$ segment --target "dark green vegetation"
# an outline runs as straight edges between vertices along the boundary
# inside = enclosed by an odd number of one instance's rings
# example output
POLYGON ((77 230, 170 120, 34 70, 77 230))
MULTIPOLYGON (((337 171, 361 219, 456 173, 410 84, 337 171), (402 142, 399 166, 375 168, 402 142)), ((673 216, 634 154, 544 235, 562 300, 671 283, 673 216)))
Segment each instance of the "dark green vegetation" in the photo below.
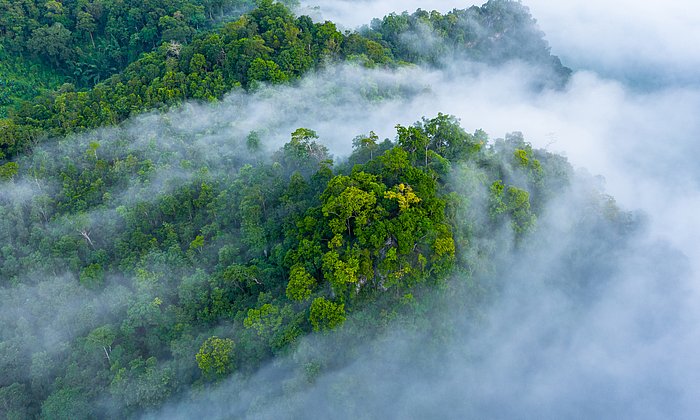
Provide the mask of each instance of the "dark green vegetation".
POLYGON ((176 104, 185 99, 215 100, 236 87, 249 88, 260 82, 279 83, 296 79, 309 70, 317 67, 324 61, 362 54, 368 62, 389 63, 388 50, 378 44, 358 36, 341 34, 332 23, 315 24, 306 16, 295 18, 283 5, 265 0, 253 11, 215 31, 203 33, 188 43, 169 41, 132 63, 122 72, 86 91, 76 91, 72 85, 64 85, 59 91, 45 94, 33 101, 22 104, 8 120, 0 121, 0 128, 3 134, 0 152, 9 157, 26 150, 46 136, 59 136, 93 127, 115 124, 140 111, 176 104))
MULTIPOLYGON (((485 133, 467 134, 452 117, 440 115, 408 127, 398 126, 396 140, 379 142, 372 134, 355 138, 355 151, 346 163, 335 165, 313 131, 300 128, 269 161, 256 154, 255 134, 236 141, 248 150, 237 163, 206 167, 200 151, 183 142, 180 149, 132 148, 125 132, 111 142, 61 146, 51 157, 44 151, 20 160, 20 172, 7 171, 5 189, 14 192, 1 198, 3 299, 23 310, 2 313, 2 402, 9 412, 57 417, 106 412, 118 417, 148 409, 191 387, 222 379, 232 372, 251 374, 266 360, 295 348, 301 338, 313 331, 324 332, 339 328, 356 313, 353 330, 368 338, 399 318, 418 326, 435 290, 447 292, 474 282, 472 273, 492 270, 494 248, 510 242, 497 240, 498 231, 511 232, 517 245, 536 227, 537 211, 569 184, 571 169, 562 157, 531 149, 518 134, 488 145, 485 133), (182 177, 172 177, 164 186, 158 175, 182 171, 182 177), (33 306, 35 293, 37 305, 48 300, 57 312, 33 306), (50 326, 48 331, 31 327, 33 323, 50 326), (459 185, 450 180, 457 174, 462 180, 459 185)), ((625 225, 614 205, 594 194, 590 199, 592 224, 607 229, 625 225)), ((481 294, 476 288, 468 293, 472 303, 481 294)), ((315 370, 322 368, 306 362, 300 367, 315 370)))
POLYGON ((65 79, 55 74, 51 69, 44 65, 21 57, 11 55, 6 53, 0 43, 0 118, 6 118, 8 108, 15 104, 19 103, 23 100, 31 99, 46 91, 51 91, 57 89, 65 79))
POLYGON ((9 159, 47 138, 95 127, 116 124, 139 112, 176 104, 185 99, 215 100, 236 87, 251 88, 260 82, 279 83, 295 80, 308 71, 338 60, 359 60, 367 66, 395 65, 397 59, 418 63, 426 62, 438 64, 438 55, 448 51, 487 63, 498 63, 513 59, 521 59, 542 65, 548 76, 556 75, 555 80, 565 80, 569 73, 556 58, 550 55, 547 45, 526 9, 518 3, 509 1, 491 1, 484 6, 446 14, 417 12, 413 15, 390 16, 357 33, 340 33, 332 22, 314 24, 307 16, 294 17, 282 4, 261 0, 256 10, 216 30, 199 34, 190 42, 169 40, 130 64, 121 72, 85 91, 76 90, 75 85, 67 85, 18 106, 8 119, 0 120, 0 158, 9 159), (420 51, 413 51, 406 40, 416 36, 429 36, 435 30, 433 44, 420 51))
POLYGON ((63 83, 70 83, 77 88, 88 88, 123 70, 144 53, 153 50, 164 42, 186 44, 197 34, 205 31, 256 6, 253 0, 105 1, 101 0, 57 1, 24 0, 18 1, 3 0, 0 4, 0 111, 0 117, 5 117, 7 108, 24 100, 30 100, 42 93, 53 91, 63 83))
MULTIPOLYGON (((58 79, 47 78, 43 87, 28 78, 17 81, 10 100, 42 94, 16 107, 0 123, 2 163, 0 169, 0 300, 8 309, 0 312, 0 413, 8 417, 87 418, 99 415, 118 418, 145 412, 194 387, 205 387, 232 374, 249 375, 270 359, 293 351, 308 333, 327 334, 353 324, 352 332, 366 338, 382 333, 391 321, 423 326, 435 291, 448 294, 468 283, 465 306, 478 300, 484 289, 476 284, 476 274, 493 271, 495 246, 523 246, 537 226, 537 215, 569 185, 572 170, 564 158, 531 148, 518 133, 489 144, 485 132, 466 133, 454 118, 443 114, 398 129, 395 139, 382 141, 373 133, 356 137, 351 157, 336 163, 313 129, 299 128, 273 156, 263 155, 265 136, 252 131, 246 138, 227 139, 218 150, 206 150, 162 118, 162 129, 140 143, 121 122, 142 110, 164 109, 188 99, 215 101, 232 89, 254 90, 260 83, 291 83, 309 71, 345 59, 368 67, 400 65, 401 61, 442 65, 432 49, 414 51, 405 40, 419 32, 433 31, 440 49, 493 64, 517 57, 542 64, 563 78, 568 73, 550 53, 525 8, 515 1, 491 1, 483 7, 443 14, 392 15, 357 33, 340 33, 332 22, 314 23, 307 17, 295 17, 282 5, 264 0, 251 13, 204 32, 231 3, 176 1, 165 7, 139 2, 141 10, 154 9, 134 32, 123 10, 130 2, 48 2, 35 14, 32 2, 2 2, 0 31, 9 54, 35 55, 60 78, 81 67, 72 61, 82 52, 116 68, 51 90, 58 79), (50 50, 33 37, 43 34, 47 43, 65 39, 66 46, 50 50), (117 127, 56 140, 51 139, 105 125, 117 127), (37 23, 10 25, 11 12, 37 23)), ((627 221, 610 200, 591 194, 593 224, 623 229, 627 221)), ((310 381, 327 366, 310 362, 300 365, 310 381)), ((6 68, 10 74, 32 65, 29 58, 6 68)))
POLYGON ((142 54, 155 48, 163 42, 188 43, 198 32, 210 27, 231 13, 248 10, 254 6, 254 2, 249 0, 182 0, 146 1, 126 0, 122 1, 88 0, 55 1, 23 0, 17 1, 3 0, 0 4, 0 33, 4 50, 16 56, 30 56, 53 68, 59 74, 65 76, 80 86, 91 86, 117 72, 122 70, 142 54))

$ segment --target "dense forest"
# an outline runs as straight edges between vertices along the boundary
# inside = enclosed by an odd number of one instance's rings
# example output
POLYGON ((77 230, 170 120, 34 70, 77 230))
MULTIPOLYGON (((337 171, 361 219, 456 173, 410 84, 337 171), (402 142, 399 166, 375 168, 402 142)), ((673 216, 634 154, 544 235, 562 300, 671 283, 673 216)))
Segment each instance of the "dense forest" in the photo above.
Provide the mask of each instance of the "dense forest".
POLYGON ((21 1, 17 2, 3 1, 0 5, 0 26, 3 47, 9 53, 21 56, 31 55, 80 86, 90 86, 123 69, 141 54, 155 48, 163 42, 185 43, 191 41, 194 35, 215 25, 238 11, 243 12, 253 8, 254 2, 244 0, 194 1, 186 0, 151 2, 90 0, 86 1, 21 1))
MULTIPOLYGON (((265 85, 294 85, 306 75, 343 62, 356 67, 391 71, 408 66, 442 66, 455 57, 492 66, 517 59, 544 68, 538 89, 557 89, 565 84, 570 72, 551 52, 527 9, 517 1, 491 0, 483 6, 445 13, 420 11, 387 16, 355 31, 340 32, 333 22, 315 22, 278 2, 174 0, 165 2, 114 0, 43 2, 0 1, 0 102, 7 114, 0 121, 0 363, 0 413, 7 418, 120 418, 140 416, 187 392, 205 393, 231 376, 243 381, 270 362, 293 353, 307 336, 352 335, 356 343, 383 334, 394 322, 450 333, 426 314, 448 297, 459 296, 461 304, 477 317, 478 307, 500 288, 498 281, 484 280, 498 272, 503 251, 529 252, 541 213, 580 182, 565 157, 533 148, 518 132, 493 140, 482 130, 467 132, 455 117, 437 111, 410 125, 396 125, 395 137, 382 139, 374 133, 338 133, 338 140, 354 145, 351 155, 337 159, 312 127, 298 127, 278 149, 263 126, 213 144, 198 141, 203 132, 181 130, 169 113, 191 100, 213 108, 226 94, 251 95, 265 85), (159 127, 134 128, 130 120, 148 110, 159 127)), ((603 239, 599 252, 610 252, 633 233, 640 222, 597 187, 586 186, 576 196, 587 214, 572 227, 581 237, 597 232, 603 239)), ((344 361, 316 354, 294 365, 306 383, 344 361)), ((576 274, 587 251, 572 248, 566 291, 579 293, 588 287, 576 274)), ((238 414, 254 415, 265 401, 255 401, 238 414)))
POLYGON ((280 3, 262 1, 255 10, 215 30, 199 34, 189 43, 169 40, 132 62, 121 72, 87 90, 77 89, 75 84, 65 84, 34 99, 18 103, 8 118, 1 120, 0 158, 11 158, 49 137, 101 126, 117 124, 130 116, 146 110, 174 105, 186 99, 215 101, 234 88, 252 89, 260 82, 283 83, 297 79, 307 72, 337 60, 358 60, 367 66, 390 66, 408 62, 439 64, 437 54, 445 50, 477 60, 500 62, 521 58, 544 65, 555 78, 542 78, 562 83, 570 71, 551 55, 542 34, 535 29, 534 22, 523 6, 512 2, 490 2, 484 6, 446 14, 418 12, 412 14, 390 15, 358 33, 341 33, 332 22, 314 23, 306 16, 296 17, 280 3), (419 52, 404 40, 427 30, 434 30, 437 38, 428 51, 419 52))
POLYGON ((3 93, 0 99, 0 117, 5 117, 7 107, 22 100, 31 100, 40 93, 51 92, 65 82, 80 88, 88 88, 121 71, 143 53, 151 51, 164 42, 187 43, 197 34, 211 29, 253 8, 254 2, 246 0, 146 2, 97 0, 93 1, 3 1, 0 5, 0 54, 3 64, 0 68, 0 79, 3 85, 3 93))

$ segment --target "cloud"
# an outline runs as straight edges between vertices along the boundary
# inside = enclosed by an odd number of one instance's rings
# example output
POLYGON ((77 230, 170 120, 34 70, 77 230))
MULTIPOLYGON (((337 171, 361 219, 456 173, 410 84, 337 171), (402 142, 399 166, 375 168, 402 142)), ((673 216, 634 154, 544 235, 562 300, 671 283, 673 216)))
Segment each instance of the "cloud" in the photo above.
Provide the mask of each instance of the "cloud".
MULTIPOLYGON (((545 0, 523 0, 547 36, 554 54, 559 56, 572 68, 594 70, 606 76, 624 79, 641 87, 651 84, 658 87, 670 83, 700 83, 700 79, 695 70, 700 64, 700 54, 693 41, 700 38, 700 6, 692 0, 646 1, 621 0, 613 2, 601 0, 569 0, 555 3, 545 0)), ((373 19, 391 13, 412 12, 419 8, 445 13, 455 8, 462 9, 472 5, 481 6, 482 2, 467 3, 454 0, 423 2, 416 0, 402 1, 302 0, 302 12, 310 12, 320 18, 335 21, 351 29, 366 24, 373 19)))
POLYGON ((592 69, 610 76, 627 80, 639 84, 652 84, 658 87, 668 83, 700 83, 700 78, 695 70, 700 64, 700 53, 691 40, 700 39, 700 5, 691 0, 654 1, 640 2, 629 0, 610 2, 599 0, 586 1, 574 0, 554 3, 542 0, 529 0, 524 2, 537 19, 541 28, 546 33, 555 54, 560 55, 565 62, 574 67, 592 69))
POLYGON ((697 170, 693 160, 698 128, 692 115, 700 96, 694 89, 667 88, 644 93, 591 72, 576 72, 565 91, 531 89, 538 72, 520 63, 494 68, 459 62, 442 70, 411 68, 388 72, 341 65, 309 77, 295 87, 272 88, 256 95, 240 110, 216 109, 220 118, 230 120, 235 115, 255 115, 256 122, 281 136, 297 125, 316 129, 337 156, 347 154, 351 136, 372 129, 390 138, 395 123, 406 124, 439 111, 457 115, 468 132, 482 127, 495 138, 518 129, 537 147, 565 153, 575 166, 606 177, 608 190, 626 208, 644 210, 649 226, 630 243, 598 244, 606 237, 593 233, 583 239, 572 233, 570 222, 586 215, 574 197, 560 197, 540 220, 541 233, 532 241, 542 246, 528 254, 502 257, 513 263, 500 272, 505 292, 482 313, 485 324, 476 326, 458 320, 469 318, 462 308, 453 313, 436 313, 436 323, 457 324, 450 341, 426 350, 422 345, 434 339, 428 331, 407 330, 397 325, 393 333, 360 347, 359 356, 346 360, 310 385, 298 385, 299 377, 290 374, 308 354, 309 346, 333 354, 333 340, 353 339, 340 336, 327 341, 314 336, 290 359, 263 369, 247 382, 237 377, 202 399, 167 406, 160 417, 188 416, 192 409, 216 418, 243 414, 253 406, 252 417, 362 415, 396 418, 417 418, 438 414, 447 417, 497 417, 578 418, 631 416, 641 418, 686 417, 696 412, 693 349, 699 344, 698 311, 690 304, 696 291, 698 246, 692 241, 699 231, 692 214, 698 199, 697 170), (550 281, 560 275, 564 284, 573 278, 597 284, 588 299, 550 281), (578 274, 566 265, 571 256, 565 252, 591 254, 590 268, 578 274), (378 102, 360 93, 368 85, 378 92, 402 92, 378 102), (302 392, 284 394, 281 389, 300 387, 302 392), (304 110, 295 114, 282 111, 291 108, 304 110))
MULTIPOLYGON (((189 176, 178 163, 194 154, 214 171, 226 171, 240 164, 241 145, 249 131, 258 129, 269 152, 281 146, 298 126, 314 129, 337 157, 349 154, 353 136, 373 130, 383 137, 393 137, 394 127, 442 112, 458 116, 467 132, 482 128, 494 138, 519 130, 534 146, 565 154, 574 166, 605 177, 607 191, 626 209, 644 211, 648 226, 630 243, 599 245, 600 236, 581 239, 571 234, 571 216, 581 214, 575 197, 561 197, 540 221, 539 248, 526 255, 507 255, 513 264, 502 268, 499 279, 505 286, 498 299, 480 310, 478 321, 455 301, 434 315, 436 326, 451 325, 449 341, 437 341, 432 329, 418 331, 396 325, 392 334, 366 343, 358 357, 346 359, 308 386, 293 370, 322 351, 332 355, 333 342, 353 337, 310 337, 290 359, 283 359, 245 380, 236 376, 220 387, 170 404, 152 416, 170 418, 241 415, 257 403, 260 417, 377 414, 398 418, 420 418, 440 413, 446 418, 483 417, 588 418, 594 417, 687 418, 698 412, 698 359, 695 355, 700 339, 700 312, 697 307, 700 254, 699 245, 700 171, 694 158, 700 155, 700 125, 696 116, 700 101, 695 69, 700 59, 689 40, 698 39, 695 6, 687 2, 658 3, 547 2, 527 1, 556 53, 577 70, 565 90, 533 90, 538 71, 519 62, 496 68, 457 61, 440 70, 411 67, 394 71, 372 70, 352 65, 332 66, 291 86, 265 87, 251 95, 234 91, 218 104, 189 104, 164 116, 152 114, 132 119, 123 130, 104 134, 100 153, 107 153, 109 144, 127 135, 130 141, 125 147, 171 157, 178 164, 160 172, 154 189, 189 176), (601 258, 579 276, 599 285, 591 296, 581 297, 551 281, 560 273, 572 276, 568 252, 574 245, 601 258), (282 398, 274 393, 296 388, 303 390, 282 398)), ((322 2, 321 14, 352 28, 389 12, 421 7, 445 11, 466 4, 446 2, 356 2, 338 0, 322 2)), ((30 185, 20 183, 14 191, 3 191, 2 199, 27 198, 30 185)), ((94 132, 61 146, 83 153, 94 132)), ((1 305, 19 313, 17 298, 0 295, 1 305)), ((36 328, 44 334, 55 326, 50 318, 36 328)), ((70 314, 71 300, 58 312, 70 314)), ((82 331, 66 330, 71 337, 82 331)), ((50 344, 57 339, 41 336, 50 344)))
MULTIPOLYGON (((443 70, 405 69, 395 72, 377 72, 341 67, 310 77, 295 89, 297 97, 328 98, 321 120, 312 112, 294 121, 321 131, 323 140, 331 140, 336 154, 344 155, 349 145, 336 135, 348 128, 353 134, 375 129, 383 136, 391 136, 393 123, 405 124, 438 111, 458 115, 467 131, 483 127, 493 138, 518 129, 534 146, 565 154, 574 165, 605 177, 607 191, 626 209, 644 211, 647 227, 629 242, 598 244, 600 236, 578 239, 566 225, 582 211, 574 198, 560 198, 540 221, 541 231, 536 239, 543 246, 526 255, 511 255, 512 264, 501 271, 504 293, 483 312, 479 325, 458 321, 469 318, 462 308, 436 319, 459 326, 449 342, 427 350, 424 346, 434 339, 429 331, 418 332, 397 326, 392 334, 365 345, 357 357, 324 375, 303 391, 275 397, 262 391, 289 380, 288 370, 302 359, 309 346, 323 348, 323 338, 313 337, 288 361, 264 368, 248 383, 236 378, 193 406, 215 416, 240 415, 255 402, 256 391, 269 398, 255 417, 336 415, 405 418, 439 415, 450 418, 476 417, 515 418, 689 418, 697 412, 699 322, 698 299, 700 221, 695 214, 700 205, 700 171, 694 161, 700 150, 700 126, 695 115, 700 103, 695 70, 699 56, 688 40, 697 38, 696 7, 690 3, 570 2, 555 4, 536 1, 528 2, 556 53, 578 69, 564 91, 532 91, 532 70, 516 62, 496 69, 458 63, 443 70), (372 103, 359 96, 349 99, 345 87, 361 80, 370 85, 412 88, 409 94, 372 103), (560 275, 575 275, 595 285, 593 295, 578 295, 550 281, 560 275), (567 271, 569 245, 590 255, 591 270, 567 271), (240 395, 238 400, 217 404, 221 395, 240 395), (335 96, 318 95, 329 88, 329 74, 335 96), (235 393, 244 383, 252 386, 245 393, 235 393)), ((410 7, 382 2, 365 3, 325 2, 320 11, 350 26, 367 21, 364 13, 376 14, 382 6, 399 10, 410 7)), ((165 416, 186 412, 189 403, 167 406, 165 416)))
MULTIPOLYGON (((296 127, 314 128, 337 157, 349 154, 351 138, 374 129, 381 137, 393 137, 395 123, 408 124, 439 112, 457 115, 468 132, 482 127, 494 138, 518 129, 537 147, 565 153, 574 165, 605 176, 609 191, 628 209, 644 209, 649 219, 649 229, 638 245, 619 244, 623 255, 613 255, 615 274, 594 270, 587 275, 608 279, 596 299, 581 303, 559 290, 550 290, 543 280, 566 264, 559 251, 562 244, 576 239, 563 227, 555 229, 564 214, 575 214, 564 197, 556 217, 542 217, 540 225, 555 224, 535 255, 520 256, 514 265, 528 268, 527 276, 506 269, 501 275, 509 286, 502 298, 482 313, 486 325, 456 327, 475 335, 455 333, 452 341, 432 349, 424 366, 412 366, 428 336, 397 326, 394 334, 367 345, 368 356, 345 361, 307 390, 274 366, 264 368, 249 381, 233 380, 204 399, 176 403, 155 416, 169 417, 209 409, 215 418, 246 411, 258 401, 267 401, 263 416, 275 417, 289 410, 302 416, 343 410, 343 400, 361 413, 381 412, 406 417, 427 415, 437 407, 456 407, 442 414, 514 417, 525 411, 539 417, 604 417, 624 414, 625 407, 636 406, 639 417, 652 417, 673 405, 680 416, 696 408, 689 394, 695 390, 687 365, 694 366, 691 350, 697 342, 698 312, 685 301, 695 295, 697 223, 692 213, 698 200, 697 171, 692 159, 698 127, 691 115, 700 95, 692 89, 673 88, 641 93, 590 72, 577 72, 564 91, 532 89, 538 72, 519 62, 496 68, 460 62, 439 71, 413 67, 394 71, 370 70, 351 65, 333 66, 292 86, 264 88, 251 96, 236 91, 217 104, 191 104, 163 116, 146 115, 126 124, 131 149, 146 150, 156 141, 152 156, 174 154, 174 163, 194 152, 215 171, 225 170, 240 151, 240 143, 251 129, 259 129, 270 152, 281 146, 296 127), (269 400, 261 399, 270 383, 279 385, 283 377, 306 390, 289 400, 267 395, 269 400), (368 387, 356 393, 345 391, 345 387, 368 387), (692 267, 674 271, 668 264, 692 267), (427 377, 429 370, 443 368, 427 377), (317 401, 332 401, 320 407, 317 401)), ((159 186, 183 178, 182 169, 165 167, 156 177, 159 186)), ((461 310, 436 318, 443 323, 469 317, 461 310)), ((108 153, 113 139, 104 136, 100 153, 108 153)), ((585 244, 595 250, 595 236, 585 244)))

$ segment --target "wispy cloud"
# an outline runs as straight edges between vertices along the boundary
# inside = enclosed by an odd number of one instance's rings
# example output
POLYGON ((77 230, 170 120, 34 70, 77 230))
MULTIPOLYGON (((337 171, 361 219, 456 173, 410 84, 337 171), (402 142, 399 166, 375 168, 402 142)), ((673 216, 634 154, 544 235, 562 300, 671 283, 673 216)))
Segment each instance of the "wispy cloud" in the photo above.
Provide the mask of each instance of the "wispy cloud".
MULTIPOLYGON (((303 392, 261 408, 261 417, 348 413, 413 419, 437 414, 444 417, 633 418, 687 418, 697 412, 699 358, 695 355, 700 339, 700 312, 696 307, 700 250, 694 238, 699 237, 700 173, 694 160, 700 150, 700 127, 695 116, 700 103, 695 70, 699 55, 688 40, 697 39, 697 7, 689 2, 656 3, 618 2, 568 2, 555 5, 535 0, 528 2, 556 53, 577 70, 566 90, 535 92, 528 88, 528 69, 516 65, 465 72, 460 64, 438 72, 414 69, 382 76, 397 83, 423 87, 417 94, 361 110, 344 101, 357 133, 371 129, 392 133, 387 121, 405 123, 439 111, 457 115, 467 129, 484 128, 493 138, 518 129, 536 146, 564 153, 575 166, 606 177, 608 190, 624 208, 645 211, 648 228, 630 243, 620 243, 608 249, 597 243, 598 237, 573 238, 565 222, 580 212, 575 200, 561 198, 541 221, 540 248, 525 256, 512 256, 513 266, 502 273, 507 287, 500 300, 487 310, 482 327, 455 333, 452 342, 429 352, 423 346, 431 337, 401 330, 366 347, 366 351, 343 368, 323 376, 303 392), (568 258, 564 251, 570 245, 590 254, 591 271, 578 273, 588 281, 600 284, 595 295, 588 299, 552 286, 547 280, 567 273, 568 258), (427 370, 419 361, 432 361, 427 370)), ((323 3, 320 11, 351 26, 367 20, 363 13, 375 13, 383 6, 400 10, 410 6, 377 2, 362 4, 339 1, 323 3)), ((250 400, 216 405, 217 395, 230 395, 241 382, 235 379, 214 393, 206 407, 219 417, 242 409, 250 400)), ((253 379, 246 396, 283 378, 279 370, 269 366, 253 379)), ((169 415, 192 406, 176 405, 165 408, 169 415)), ((453 6, 443 2, 422 7, 447 10, 453 6)), ((465 314, 459 311, 447 316, 453 322, 465 314)))
MULTIPOLYGON (((206 395, 173 402, 155 416, 171 418, 198 416, 224 417, 243 414, 258 401, 260 417, 367 414, 371 417, 424 418, 439 413, 443 417, 632 418, 687 418, 698 412, 700 313, 697 307, 700 255, 700 217, 700 171, 695 160, 700 154, 700 90, 695 72, 700 56, 690 40, 698 39, 698 8, 689 1, 664 3, 581 1, 559 2, 527 1, 557 55, 576 71, 565 90, 532 90, 536 70, 517 62, 496 68, 458 62, 439 70, 414 67, 393 71, 371 70, 349 65, 334 66, 288 87, 265 87, 251 96, 235 91, 218 104, 189 104, 164 116, 152 114, 131 120, 121 132, 104 134, 107 143, 127 133, 131 148, 165 150, 183 158, 192 150, 214 170, 225 170, 240 153, 240 144, 251 130, 260 130, 267 150, 275 151, 298 126, 314 129, 337 157, 349 154, 353 136, 373 130, 383 137, 393 137, 395 123, 406 124, 440 112, 457 115, 468 132, 482 127, 493 138, 520 130, 534 146, 565 154, 574 166, 605 177, 608 190, 625 209, 644 211, 648 227, 630 243, 598 245, 599 236, 581 238, 571 235, 571 216, 580 214, 575 195, 560 198, 540 220, 541 232, 535 240, 542 246, 525 255, 508 255, 513 264, 500 272, 505 288, 500 298, 483 311, 480 325, 464 322, 470 315, 454 302, 445 314, 436 310, 436 322, 451 325, 452 339, 437 346, 431 331, 415 332, 396 325, 395 333, 366 344, 365 351, 313 383, 280 382, 312 352, 332 354, 329 339, 311 336, 291 358, 265 368, 245 381, 237 376, 206 395), (585 298, 552 285, 551 278, 571 276, 569 247, 591 253, 591 270, 577 275, 601 284, 594 297, 585 298), (301 389, 286 399, 275 399, 268 389, 301 389)), ((322 1, 320 14, 352 27, 389 12, 420 7, 445 11, 466 5, 446 1, 432 2, 322 1)), ((0 297, 7 316, 37 311, 37 331, 55 330, 57 338, 82 333, 56 324, 33 306, 23 312, 18 309, 32 288, 24 288, 0 297)), ((2 199, 25 200, 34 187, 21 183, 3 190, 2 199)), ((157 177, 163 182, 185 176, 182 169, 164 168, 157 177)), ((82 153, 93 132, 70 146, 82 153)), ((74 300, 67 300, 59 313, 73 314, 74 300)))

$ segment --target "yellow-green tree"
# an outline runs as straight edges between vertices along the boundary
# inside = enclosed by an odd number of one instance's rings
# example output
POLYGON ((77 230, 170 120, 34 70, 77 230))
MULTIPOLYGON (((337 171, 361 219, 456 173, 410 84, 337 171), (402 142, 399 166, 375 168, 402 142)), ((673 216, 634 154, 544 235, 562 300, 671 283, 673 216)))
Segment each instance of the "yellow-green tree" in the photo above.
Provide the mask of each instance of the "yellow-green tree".
POLYGON ((209 378, 216 377, 221 377, 229 373, 233 370, 233 352, 235 345, 234 341, 228 338, 224 339, 214 336, 208 339, 203 343, 195 357, 199 368, 204 376, 209 378))
POLYGON ((313 301, 310 310, 310 321, 313 327, 314 331, 329 331, 343 324, 346 318, 345 313, 344 304, 339 304, 329 301, 322 297, 318 297, 313 301))
POLYGON ((291 300, 298 301, 305 301, 310 297, 312 290, 316 283, 315 279, 311 276, 301 264, 295 264, 290 271, 290 276, 286 292, 287 297, 291 300))

